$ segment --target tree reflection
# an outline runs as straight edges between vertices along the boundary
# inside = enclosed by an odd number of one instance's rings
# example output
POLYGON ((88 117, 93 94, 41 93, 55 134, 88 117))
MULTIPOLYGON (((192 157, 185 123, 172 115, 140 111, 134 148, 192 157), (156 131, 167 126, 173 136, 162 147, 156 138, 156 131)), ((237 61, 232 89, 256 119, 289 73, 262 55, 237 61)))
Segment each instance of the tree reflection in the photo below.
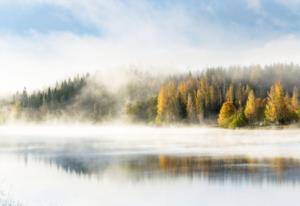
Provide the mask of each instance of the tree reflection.
POLYGON ((55 166, 69 173, 74 173, 78 175, 89 176, 93 175, 98 177, 104 174, 111 173, 125 174, 126 177, 134 181, 141 181, 147 179, 151 179, 184 177, 192 179, 199 178, 213 182, 224 182, 229 181, 233 182, 250 181, 254 183, 272 182, 273 183, 287 183, 289 182, 296 183, 300 182, 300 160, 296 159, 279 157, 275 158, 257 158, 242 156, 228 156, 224 157, 218 156, 184 156, 162 155, 116 155, 112 156, 108 155, 86 155, 56 155, 58 156, 37 157, 36 160, 42 161, 55 166))

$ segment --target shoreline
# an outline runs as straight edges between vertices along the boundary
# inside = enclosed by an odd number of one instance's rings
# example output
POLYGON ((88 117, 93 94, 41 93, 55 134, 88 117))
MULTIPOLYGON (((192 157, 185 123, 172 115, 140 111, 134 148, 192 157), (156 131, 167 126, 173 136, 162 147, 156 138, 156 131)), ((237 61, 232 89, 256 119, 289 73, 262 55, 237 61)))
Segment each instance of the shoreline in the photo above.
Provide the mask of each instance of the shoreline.
POLYGON ((280 125, 254 126, 246 126, 233 128, 229 128, 221 127, 216 124, 179 124, 181 123, 175 124, 164 124, 158 125, 154 124, 132 123, 125 122, 121 121, 110 121, 102 123, 78 122, 65 122, 55 121, 53 122, 38 123, 30 122, 12 122, 0 124, 0 128, 15 127, 37 127, 35 128, 42 127, 67 127, 65 128, 72 127, 80 127, 103 128, 116 128, 120 127, 127 128, 141 128, 164 129, 168 129, 168 128, 172 129, 176 128, 181 129, 218 129, 231 131, 238 130, 296 130, 300 129, 300 124, 280 125))

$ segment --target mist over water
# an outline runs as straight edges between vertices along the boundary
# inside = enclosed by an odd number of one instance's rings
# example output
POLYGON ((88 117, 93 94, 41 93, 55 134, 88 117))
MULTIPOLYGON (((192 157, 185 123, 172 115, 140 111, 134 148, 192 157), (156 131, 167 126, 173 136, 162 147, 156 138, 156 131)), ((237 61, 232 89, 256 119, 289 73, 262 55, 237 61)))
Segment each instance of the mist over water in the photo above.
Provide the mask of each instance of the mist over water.
POLYGON ((21 125, 17 126, 9 125, 0 127, 0 135, 1 133, 0 143, 14 145, 14 143, 18 144, 21 142, 25 144, 35 142, 43 144, 61 144, 68 142, 92 141, 97 143, 102 141, 109 142, 109 146, 114 149, 114 152, 139 153, 168 153, 197 154, 224 155, 222 154, 237 154, 255 156, 271 156, 300 157, 298 146, 300 142, 299 129, 283 129, 279 130, 261 129, 257 130, 245 129, 231 130, 209 127, 161 127, 163 128, 144 126, 122 125, 104 125, 100 126, 82 125, 21 125))
POLYGON ((282 0, 266 1, 258 0, 230 1, 205 0, 201 1, 141 0, 78 0, 74 1, 60 0, 0 0, 0 83, 0 192, 0 206, 203 206, 269 206, 298 205, 300 190, 300 24, 298 10, 300 6, 300 0, 282 0))
POLYGON ((69 206, 92 205, 199 205, 199 203, 206 205, 224 205, 224 199, 228 205, 239 205, 246 197, 251 199, 244 205, 263 205, 269 204, 276 205, 295 201, 300 191, 300 138, 298 129, 272 130, 229 130, 205 127, 171 127, 161 128, 115 124, 98 126, 84 125, 8 125, 0 127, 0 205, 21 205, 40 206, 64 205, 69 206), (279 191, 282 195, 277 198, 273 198, 279 191), (237 198, 228 200, 228 196, 233 196, 237 198), (259 197, 260 204, 254 200, 259 197), (144 200, 151 198, 149 202, 144 200))

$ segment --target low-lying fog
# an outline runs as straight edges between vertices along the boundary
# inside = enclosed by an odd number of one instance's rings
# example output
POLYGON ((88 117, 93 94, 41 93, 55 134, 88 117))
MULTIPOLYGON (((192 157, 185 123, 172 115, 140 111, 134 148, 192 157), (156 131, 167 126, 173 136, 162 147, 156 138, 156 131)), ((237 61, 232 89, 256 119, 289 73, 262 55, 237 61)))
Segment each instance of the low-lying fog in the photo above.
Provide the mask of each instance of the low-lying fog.
MULTIPOLYGON (((35 143, 48 146, 53 144, 57 147, 67 144, 76 151, 81 142, 89 142, 97 152, 122 153, 129 153, 182 154, 215 155, 246 155, 258 157, 273 156, 300 158, 300 129, 283 129, 279 130, 263 129, 256 130, 246 129, 231 130, 218 128, 206 127, 152 127, 144 126, 110 125, 95 126, 87 125, 26 125, 8 125, 0 127, 0 143, 3 149, 8 149, 21 144, 25 145, 35 143)), ((87 149, 86 153, 91 152, 87 149)))

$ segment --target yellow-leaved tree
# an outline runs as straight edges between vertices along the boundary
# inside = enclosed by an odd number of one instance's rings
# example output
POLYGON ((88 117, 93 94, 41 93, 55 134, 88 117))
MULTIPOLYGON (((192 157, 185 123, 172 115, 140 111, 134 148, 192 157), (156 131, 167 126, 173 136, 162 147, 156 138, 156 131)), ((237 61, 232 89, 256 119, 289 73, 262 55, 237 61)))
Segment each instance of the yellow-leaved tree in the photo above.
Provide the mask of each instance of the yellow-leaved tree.
POLYGON ((257 116, 257 111, 256 100, 253 90, 250 90, 244 111, 245 117, 247 118, 248 122, 252 123, 256 120, 257 116))
POLYGON ((295 120, 295 114, 290 105, 290 99, 288 95, 284 95, 284 91, 282 85, 278 80, 271 88, 268 97, 265 112, 265 117, 267 121, 274 123, 287 123, 292 121, 295 120))
POLYGON ((283 88, 281 82, 278 81, 272 86, 268 95, 268 98, 266 106, 265 115, 267 121, 275 123, 282 121, 284 115, 283 114, 285 109, 284 98, 284 93, 283 88))
POLYGON ((233 116, 236 112, 236 108, 232 102, 226 101, 228 102, 223 103, 223 104, 220 111, 218 119, 218 124, 221 126, 226 126, 226 125, 228 122, 229 118, 233 116))
POLYGON ((159 124, 163 122, 171 122, 176 120, 178 111, 178 107, 176 99, 177 95, 177 86, 175 82, 171 81, 161 87, 159 93, 157 101, 157 113, 156 122, 159 124))
POLYGON ((265 111, 265 117, 267 121, 274 122, 278 119, 277 110, 275 100, 275 91, 274 86, 272 86, 269 93, 268 92, 268 97, 266 106, 265 111))

